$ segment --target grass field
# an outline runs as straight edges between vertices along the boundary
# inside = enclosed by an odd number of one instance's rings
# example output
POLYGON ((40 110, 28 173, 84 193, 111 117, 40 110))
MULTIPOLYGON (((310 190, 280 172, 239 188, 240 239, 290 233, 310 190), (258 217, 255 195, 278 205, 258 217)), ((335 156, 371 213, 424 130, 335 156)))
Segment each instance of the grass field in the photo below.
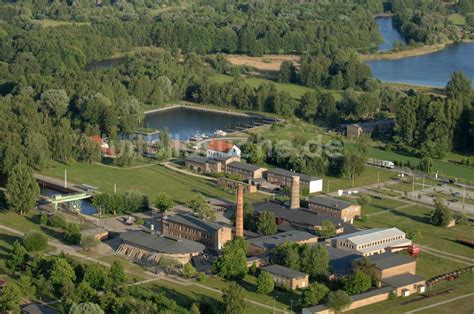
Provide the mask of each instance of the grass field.
POLYGON ((398 207, 403 205, 407 203, 391 199, 384 199, 382 200, 374 198, 371 198, 371 203, 367 205, 363 205, 362 208, 362 213, 363 215, 370 214, 384 210, 385 210, 398 207))
MULTIPOLYGON (((407 298, 399 298, 378 303, 347 312, 351 314, 360 313, 360 314, 373 313, 396 314, 403 313, 446 300, 459 296, 474 292, 474 274, 470 273, 466 273, 458 279, 454 281, 440 283, 427 291, 427 294, 452 288, 453 292, 425 299, 420 301, 407 304, 401 304, 404 302, 418 298, 418 295, 413 295, 407 298)), ((474 309, 474 304, 472 296, 462 300, 463 306, 457 305, 457 301, 453 302, 441 307, 445 310, 452 306, 453 311, 449 311, 449 313, 472 313, 474 309), (455 311, 454 309, 459 309, 459 311, 455 311)), ((439 308, 437 306, 435 309, 431 309, 420 313, 439 313, 435 311, 439 308)), ((440 312, 444 314, 448 312, 440 312)))
POLYGON ((33 20, 33 23, 41 25, 43 27, 55 27, 67 25, 68 26, 81 26, 88 25, 91 23, 85 22, 63 21, 59 20, 45 19, 41 20, 33 20))
POLYGON ((442 274, 452 271, 458 270, 466 267, 467 265, 462 263, 458 263, 453 261, 444 259, 433 255, 422 252, 417 258, 416 274, 421 276, 426 279, 429 279, 442 274))
POLYGON ((133 190, 138 190, 149 196, 151 200, 160 192, 165 192, 172 196, 177 203, 183 203, 195 198, 199 193, 207 197, 220 197, 233 200, 234 196, 218 188, 213 184, 203 179, 181 174, 165 168, 159 165, 153 164, 140 168, 129 169, 125 168, 109 167, 97 164, 83 164, 77 163, 70 166, 66 166, 62 164, 55 164, 54 167, 44 171, 43 174, 58 178, 63 178, 65 168, 67 171, 69 180, 78 184, 85 183, 97 186, 102 192, 113 192, 114 184, 116 184, 118 193, 133 190))
MULTIPOLYGON (((434 160, 432 172, 439 172, 439 175, 462 179, 470 181, 474 181, 474 168, 460 165, 453 164, 446 161, 440 160, 434 160)), ((401 153, 387 151, 376 148, 370 148, 369 155, 377 159, 396 161, 410 161, 412 166, 417 166, 420 159, 416 157, 400 154, 401 153)), ((458 160, 463 158, 463 156, 451 153, 444 157, 451 160, 458 160)))
POLYGON ((356 221, 356 226, 363 228, 386 227, 396 227, 402 230, 407 230, 420 231, 422 236, 421 239, 417 239, 416 242, 428 246, 432 248, 451 253, 465 256, 470 258, 474 258, 474 249, 456 242, 456 238, 464 238, 474 240, 474 224, 462 225, 457 225, 451 228, 444 228, 435 226, 430 223, 430 214, 432 209, 420 206, 410 206, 402 209, 394 210, 370 217, 365 221, 356 221))
MULTIPOLYGON (((215 292, 198 287, 194 285, 185 286, 176 284, 169 281, 161 281, 144 286, 150 288, 151 288, 154 293, 162 293, 167 297, 172 299, 182 306, 188 308, 190 308, 193 303, 202 304, 211 304, 212 307, 216 309, 220 309, 222 300, 221 295, 215 292)), ((246 309, 246 313, 254 314, 265 313, 271 313, 271 311, 248 303, 248 308, 246 309)))
MULTIPOLYGON (((271 80, 260 78, 250 77, 245 78, 245 82, 249 85, 253 87, 257 87, 262 84, 267 83, 274 83, 278 91, 285 91, 295 98, 299 98, 305 93, 309 91, 313 91, 315 89, 297 84, 283 83, 279 83, 271 80)), ((222 74, 217 74, 211 78, 216 82, 231 82, 234 77, 222 74)), ((318 89, 325 92, 330 92, 335 98, 338 101, 342 99, 342 92, 334 90, 322 89, 318 89)))
POLYGON ((460 14, 454 13, 455 14, 451 14, 448 16, 448 20, 452 22, 454 24, 458 26, 463 26, 466 24, 466 20, 464 16, 460 14))

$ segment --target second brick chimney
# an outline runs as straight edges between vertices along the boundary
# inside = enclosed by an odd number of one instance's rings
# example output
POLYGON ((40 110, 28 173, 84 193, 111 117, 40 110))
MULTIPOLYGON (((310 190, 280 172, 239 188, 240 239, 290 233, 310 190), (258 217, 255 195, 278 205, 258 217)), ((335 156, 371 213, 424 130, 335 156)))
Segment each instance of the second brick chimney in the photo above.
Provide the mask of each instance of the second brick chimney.
POLYGON ((244 237, 244 230, 243 226, 244 226, 243 222, 244 216, 243 206, 244 206, 243 196, 244 192, 242 184, 239 184, 237 188, 237 192, 236 217, 235 236, 238 237, 244 237))
POLYGON ((294 176, 292 177, 291 190, 290 209, 299 209, 300 207, 300 177, 298 176, 294 176))

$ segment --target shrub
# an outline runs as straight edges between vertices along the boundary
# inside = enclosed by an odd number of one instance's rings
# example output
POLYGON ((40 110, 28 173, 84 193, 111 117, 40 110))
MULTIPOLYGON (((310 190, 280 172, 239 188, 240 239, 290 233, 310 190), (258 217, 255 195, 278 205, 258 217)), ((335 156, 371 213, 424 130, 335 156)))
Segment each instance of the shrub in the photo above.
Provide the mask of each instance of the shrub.
POLYGON ((38 231, 30 231, 25 234, 25 235, 23 239, 23 244, 26 249, 31 252, 35 252, 44 250, 47 248, 48 244, 48 240, 47 236, 43 233, 38 231))
POLYGON ((50 226, 56 228, 64 228, 66 225, 66 220, 63 214, 59 213, 55 213, 50 219, 50 226))
POLYGON ((67 225, 64 231, 63 238, 64 236, 64 241, 68 243, 73 245, 77 245, 80 244, 81 239, 81 235, 79 225, 72 223, 67 225))
POLYGON ((183 270, 183 274, 186 278, 190 278, 194 277, 196 273, 196 269, 189 263, 188 263, 184 265, 183 270))

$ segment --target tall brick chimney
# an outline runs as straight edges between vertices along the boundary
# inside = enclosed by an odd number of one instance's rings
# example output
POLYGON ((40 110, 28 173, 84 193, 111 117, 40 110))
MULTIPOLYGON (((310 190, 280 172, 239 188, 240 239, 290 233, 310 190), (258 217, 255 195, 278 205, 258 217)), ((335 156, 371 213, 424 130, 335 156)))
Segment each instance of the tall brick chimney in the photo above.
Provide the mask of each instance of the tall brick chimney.
POLYGON ((290 209, 296 209, 300 208, 300 177, 298 176, 293 176, 292 179, 291 190, 290 209))
POLYGON ((244 230, 243 226, 244 214, 243 208, 244 204, 243 197, 244 192, 242 183, 241 185, 240 183, 237 188, 237 194, 236 217, 236 221, 235 236, 238 237, 244 237, 244 230))

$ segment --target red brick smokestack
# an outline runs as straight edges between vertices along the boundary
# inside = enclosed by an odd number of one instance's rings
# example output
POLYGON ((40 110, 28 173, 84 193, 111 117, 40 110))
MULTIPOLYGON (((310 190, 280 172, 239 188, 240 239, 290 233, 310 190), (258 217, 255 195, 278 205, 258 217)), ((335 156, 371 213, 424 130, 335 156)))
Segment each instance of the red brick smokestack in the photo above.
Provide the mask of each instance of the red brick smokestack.
POLYGON ((293 176, 292 179, 291 190, 290 209, 296 209, 300 208, 300 177, 298 176, 293 176))
POLYGON ((236 216, 236 223, 235 236, 238 237, 244 237, 244 233, 243 222, 244 218, 243 205, 244 207, 243 200, 243 195, 244 193, 242 184, 239 184, 237 188, 237 195, 236 216))

